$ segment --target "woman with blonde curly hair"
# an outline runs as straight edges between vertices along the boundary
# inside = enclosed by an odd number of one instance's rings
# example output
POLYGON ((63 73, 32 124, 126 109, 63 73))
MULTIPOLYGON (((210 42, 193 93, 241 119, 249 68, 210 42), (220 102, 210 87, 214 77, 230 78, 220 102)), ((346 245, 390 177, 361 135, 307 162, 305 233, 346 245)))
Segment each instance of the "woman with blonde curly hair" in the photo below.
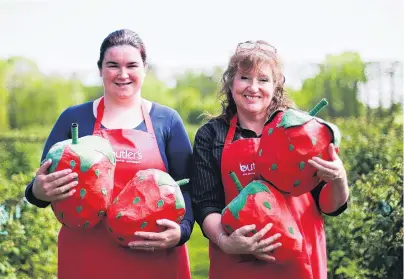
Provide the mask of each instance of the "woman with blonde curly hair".
POLYGON ((290 108, 295 106, 284 90, 285 79, 283 75, 281 65, 276 49, 265 41, 248 41, 239 44, 231 57, 227 68, 222 77, 222 85, 219 94, 222 104, 222 114, 211 119, 199 129, 195 136, 192 172, 192 184, 191 196, 195 217, 205 235, 209 240, 210 269, 209 274, 210 279, 243 278, 309 278, 322 279, 327 277, 327 263, 325 237, 322 214, 337 216, 346 209, 349 192, 347 182, 346 172, 332 145, 330 145, 333 161, 327 161, 317 158, 307 161, 319 170, 322 179, 327 182, 320 185, 310 192, 297 197, 286 197, 288 207, 299 228, 303 238, 303 246, 302 257, 288 265, 279 264, 270 252, 282 248, 282 235, 277 233, 267 238, 263 237, 272 229, 270 223, 257 232, 255 224, 243 226, 230 234, 226 233, 221 224, 221 213, 225 206, 236 197, 238 193, 229 175, 229 171, 233 171, 247 183, 260 178, 255 173, 255 157, 264 126, 269 122, 270 115, 277 110, 290 108))

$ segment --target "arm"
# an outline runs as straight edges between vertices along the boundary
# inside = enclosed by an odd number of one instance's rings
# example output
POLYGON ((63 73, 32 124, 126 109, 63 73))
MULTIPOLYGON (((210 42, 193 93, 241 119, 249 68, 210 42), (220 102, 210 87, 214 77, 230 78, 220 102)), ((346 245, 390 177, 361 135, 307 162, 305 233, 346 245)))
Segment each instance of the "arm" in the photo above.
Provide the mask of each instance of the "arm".
POLYGON ((347 203, 349 196, 349 192, 347 174, 342 162, 336 153, 334 146, 330 143, 329 150, 332 161, 326 161, 316 157, 309 161, 310 164, 319 170, 318 175, 327 183, 323 186, 320 185, 319 189, 316 189, 313 195, 315 197, 317 196, 316 202, 321 211, 327 215, 334 216, 338 215, 344 211, 347 207, 347 203))
MULTIPOLYGON (((57 142, 62 141, 68 138, 68 133, 70 126, 68 119, 69 119, 68 114, 68 110, 65 110, 59 117, 51 131, 51 132, 46 141, 44 149, 42 154, 41 161, 42 162, 46 156, 50 148, 57 142)), ((33 193, 33 186, 35 178, 26 186, 25 196, 30 203, 38 207, 43 208, 47 207, 51 202, 41 200, 35 197, 33 193)))
MULTIPOLYGON (((174 112, 171 119, 171 125, 170 134, 166 146, 166 154, 168 162, 168 171, 175 181, 185 178, 190 178, 190 166, 192 158, 192 148, 182 120, 177 112, 174 112)), ((180 224, 181 234, 180 240, 177 246, 181 245, 188 241, 192 232, 195 220, 194 218, 190 196, 188 190, 192 184, 192 179, 189 184, 180 187, 184 198, 186 211, 185 215, 180 224)))
MULTIPOLYGON (((221 180, 220 166, 218 161, 213 154, 213 131, 206 126, 203 126, 196 132, 193 151, 193 158, 191 166, 191 175, 192 187, 190 191, 196 220, 202 229, 204 234, 213 241, 217 235, 209 235, 205 234, 204 226, 205 218, 212 214, 211 218, 217 222, 216 226, 218 229, 220 224, 214 216, 219 215, 225 206, 225 200, 223 186, 221 180)), ((223 231, 220 229, 218 234, 223 231)))

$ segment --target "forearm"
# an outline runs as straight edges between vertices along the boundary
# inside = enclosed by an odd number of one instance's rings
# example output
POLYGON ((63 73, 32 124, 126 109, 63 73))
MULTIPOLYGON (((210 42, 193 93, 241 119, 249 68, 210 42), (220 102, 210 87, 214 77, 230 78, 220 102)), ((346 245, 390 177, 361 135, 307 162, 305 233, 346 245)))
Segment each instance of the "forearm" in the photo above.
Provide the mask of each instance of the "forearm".
POLYGON ((335 182, 331 182, 327 183, 321 191, 320 196, 320 201, 319 199, 321 211, 325 213, 325 214, 334 212, 341 208, 347 201, 349 197, 349 190, 347 180, 346 178, 335 182))
POLYGON ((180 246, 187 242, 190 238, 193 229, 194 223, 194 216, 193 214, 191 200, 189 195, 188 192, 183 192, 183 195, 185 203, 186 211, 183 219, 180 224, 181 234, 180 240, 177 246, 180 246))
POLYGON ((32 180, 27 186, 25 192, 25 196, 28 201, 29 202, 34 205, 40 208, 46 208, 50 203, 46 201, 42 201, 42 200, 36 198, 33 193, 33 186, 34 180, 32 180))
POLYGON ((219 236, 220 238, 224 235, 228 235, 227 234, 224 230, 221 224, 221 214, 217 213, 212 213, 207 216, 206 217, 203 222, 202 228, 205 234, 210 240, 211 241, 219 246, 219 236))

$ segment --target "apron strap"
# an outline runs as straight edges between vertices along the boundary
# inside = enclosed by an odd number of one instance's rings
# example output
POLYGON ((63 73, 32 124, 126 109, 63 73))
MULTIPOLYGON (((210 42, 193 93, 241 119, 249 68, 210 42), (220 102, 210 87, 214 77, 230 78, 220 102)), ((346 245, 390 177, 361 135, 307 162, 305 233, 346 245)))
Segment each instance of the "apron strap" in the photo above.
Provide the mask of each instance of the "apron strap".
MULTIPOLYGON (((149 113, 147 111, 146 105, 144 100, 142 100, 141 106, 143 117, 145 121, 146 127, 148 133, 152 134, 153 137, 155 137, 154 129, 151 120, 149 113)), ((101 130, 101 122, 103 118, 105 105, 104 104, 104 97, 101 97, 100 101, 97 108, 97 115, 93 133, 99 130, 101 130)))
POLYGON ((145 101, 143 100, 141 104, 141 108, 142 110, 143 116, 146 126, 147 132, 151 134, 152 134, 153 137, 155 137, 155 133, 154 130, 149 113, 148 113, 145 101))
POLYGON ((103 118, 104 110, 104 97, 101 97, 100 101, 97 107, 97 114, 96 121, 94 127, 93 133, 94 133, 99 130, 101 130, 101 122, 103 118))
POLYGON ((230 145, 232 142, 235 134, 237 122, 238 118, 236 113, 232 118, 230 122, 230 125, 229 130, 226 136, 225 142, 225 146, 230 145))

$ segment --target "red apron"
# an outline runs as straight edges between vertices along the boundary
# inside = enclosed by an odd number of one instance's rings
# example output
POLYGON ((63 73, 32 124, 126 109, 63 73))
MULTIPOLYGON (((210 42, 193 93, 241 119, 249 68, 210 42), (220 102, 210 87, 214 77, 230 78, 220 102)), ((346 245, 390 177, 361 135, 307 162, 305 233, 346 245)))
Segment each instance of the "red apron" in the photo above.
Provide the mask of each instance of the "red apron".
MULTIPOLYGON (((270 264, 257 259, 251 255, 228 255, 212 242, 209 245, 210 266, 209 279, 236 279, 240 278, 275 279, 304 279, 308 278, 313 279, 323 279, 327 278, 327 271, 325 237, 323 226, 323 220, 310 193, 297 197, 287 197, 288 206, 292 215, 296 220, 304 240, 304 255, 296 261, 286 265, 274 264, 270 264)), ((232 171, 236 173, 242 185, 245 186, 252 181, 257 178, 255 171, 255 158, 258 148, 260 139, 256 138, 240 139, 233 142, 237 121, 237 115, 235 115, 231 121, 229 130, 225 140, 221 161, 221 166, 222 180, 224 188, 226 205, 230 202, 238 195, 238 191, 231 178, 228 174, 232 171)), ((282 236, 279 241, 282 242, 282 236)))
MULTIPOLYGON (((113 278, 122 279, 131 278, 154 279, 166 278, 175 279, 191 279, 187 248, 185 244, 179 247, 152 252, 140 252, 119 246, 110 238, 103 221, 94 228, 87 230, 74 230, 63 226, 59 232, 58 247, 58 279, 108 279, 113 278)), ((162 160, 152 124, 149 114, 142 102, 142 111, 148 132, 131 129, 113 129, 109 130, 101 129, 101 123, 104 111, 104 98, 102 98, 97 109, 97 117, 93 134, 108 139, 114 149, 117 163, 115 173, 114 188, 112 200, 116 197, 130 179, 140 170, 153 168, 167 171, 162 160)))

